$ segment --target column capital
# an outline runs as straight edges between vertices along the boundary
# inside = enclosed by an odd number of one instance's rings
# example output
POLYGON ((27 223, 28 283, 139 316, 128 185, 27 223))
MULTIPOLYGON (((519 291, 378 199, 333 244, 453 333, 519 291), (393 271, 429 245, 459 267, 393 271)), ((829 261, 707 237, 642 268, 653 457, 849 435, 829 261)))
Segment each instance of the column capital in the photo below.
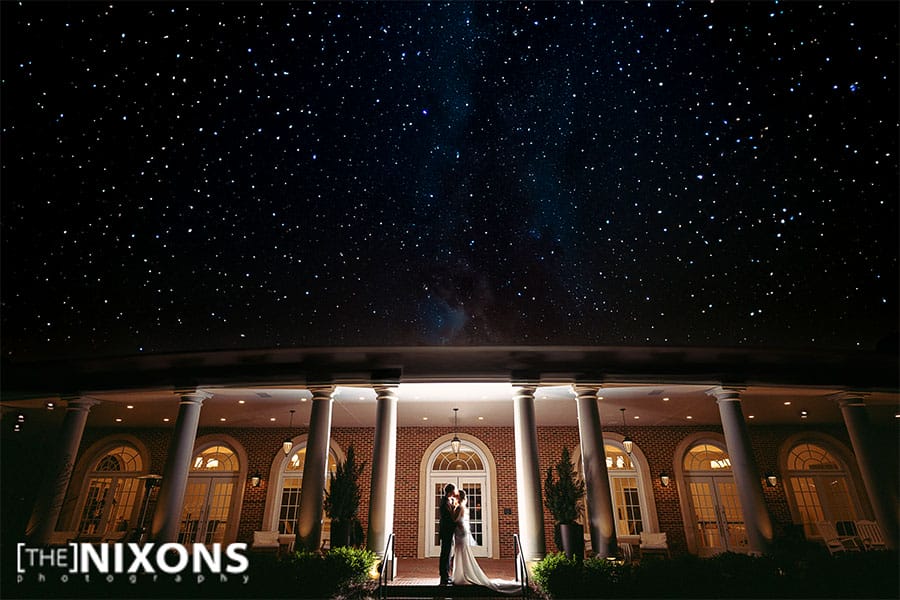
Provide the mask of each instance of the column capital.
POLYGON ((212 397, 213 397, 213 393, 203 390, 181 390, 174 393, 179 396, 181 403, 194 404, 202 405, 203 401, 212 397))
POLYGON ((592 395, 596 396, 604 386, 601 384, 586 384, 576 383, 571 385, 571 388, 578 398, 585 397, 592 395))
POLYGON ((86 396, 69 396, 69 397, 60 398, 66 402, 66 409, 74 411, 89 411, 92 407, 101 403, 100 400, 86 396))
POLYGON ((841 407, 850 406, 865 406, 865 400, 871 395, 866 392, 843 391, 827 396, 836 403, 841 407))
POLYGON ((716 398, 717 402, 728 401, 741 401, 741 393, 747 388, 740 386, 716 386, 707 390, 706 394, 716 398))
POLYGON ((376 392, 377 396, 396 396, 397 392, 398 384, 383 384, 379 383, 372 386, 372 389, 376 392))
POLYGON ((513 385, 515 388, 514 393, 514 397, 529 397, 533 398, 538 387, 537 385, 524 384, 518 385, 514 383, 513 385))
POLYGON ((314 386, 309 386, 308 389, 311 393, 313 397, 312 400, 320 400, 331 399, 335 389, 333 385, 318 385, 314 386))

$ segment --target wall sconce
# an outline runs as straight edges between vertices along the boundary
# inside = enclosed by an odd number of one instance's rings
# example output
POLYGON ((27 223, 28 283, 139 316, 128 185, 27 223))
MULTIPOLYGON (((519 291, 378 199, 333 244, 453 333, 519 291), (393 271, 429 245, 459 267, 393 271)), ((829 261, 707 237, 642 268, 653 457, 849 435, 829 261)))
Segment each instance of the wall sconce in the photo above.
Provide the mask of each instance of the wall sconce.
POLYGON ((261 474, 257 471, 251 475, 250 480, 250 485, 255 488, 260 486, 261 480, 261 474))
POLYGON ((665 487, 669 487, 670 483, 670 475, 666 472, 662 472, 660 475, 660 481, 662 486, 665 487))
POLYGON ((765 480, 768 487, 772 487, 773 488, 777 486, 777 475, 768 472, 765 476, 765 480))

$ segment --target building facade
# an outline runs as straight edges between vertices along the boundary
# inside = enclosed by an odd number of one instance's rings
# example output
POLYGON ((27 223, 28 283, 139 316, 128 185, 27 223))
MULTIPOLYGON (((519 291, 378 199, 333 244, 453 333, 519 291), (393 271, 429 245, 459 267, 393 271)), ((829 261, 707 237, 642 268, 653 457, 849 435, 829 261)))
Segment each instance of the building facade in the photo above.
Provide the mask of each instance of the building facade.
POLYGON ((368 384, 340 374, 328 384, 298 385, 242 375, 239 385, 208 384, 177 390, 146 386, 95 390, 68 397, 46 396, 4 401, 4 422, 24 415, 20 440, 4 429, 4 448, 4 476, 30 480, 34 494, 21 494, 3 528, 42 543, 57 537, 114 542, 145 531, 145 539, 185 543, 252 542, 256 531, 276 531, 299 547, 318 548, 329 537, 329 523, 321 504, 329 473, 352 446, 362 462, 360 520, 368 547, 381 553, 388 534, 393 533, 398 557, 437 557, 436 506, 445 483, 454 483, 469 493, 476 556, 511 558, 515 533, 531 559, 555 550, 552 518, 543 504, 543 478, 567 447, 587 487, 584 517, 586 543, 597 556, 616 555, 622 543, 638 544, 640 532, 665 532, 670 550, 704 556, 726 551, 762 553, 786 535, 817 539, 816 521, 830 521, 846 532, 862 519, 879 522, 889 545, 895 547, 897 522, 897 392, 875 379, 871 388, 828 385, 807 376, 808 382, 726 385, 720 380, 683 382, 688 367, 666 381, 654 373, 652 386, 631 376, 589 383, 540 374, 528 380, 509 369, 505 381, 484 382, 483 368, 455 372, 462 391, 448 392, 448 382, 417 374, 385 379, 383 371, 371 370, 368 384), (450 447, 454 437, 461 442, 458 453, 450 447))

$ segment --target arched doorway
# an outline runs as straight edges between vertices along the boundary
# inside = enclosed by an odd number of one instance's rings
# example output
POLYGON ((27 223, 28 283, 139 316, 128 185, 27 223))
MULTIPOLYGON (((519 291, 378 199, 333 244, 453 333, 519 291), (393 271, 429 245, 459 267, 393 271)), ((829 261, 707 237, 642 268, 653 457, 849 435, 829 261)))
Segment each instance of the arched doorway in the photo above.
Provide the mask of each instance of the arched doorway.
MULTIPOLYGON (((294 445, 287 455, 280 448, 273 460, 269 479, 272 483, 267 496, 266 511, 263 522, 263 530, 278 530, 281 535, 295 535, 296 522, 298 517, 303 485, 303 474, 307 449, 307 434, 293 439, 294 445)), ((330 486, 330 475, 334 473, 338 462, 346 459, 340 448, 332 441, 328 452, 325 486, 326 492, 330 486)), ((330 529, 331 519, 323 512, 320 544, 330 538, 330 529)))
POLYGON ((235 493, 238 488, 240 466, 237 454, 229 446, 215 442, 197 451, 192 461, 184 498, 178 542, 184 544, 197 543, 204 544, 223 543, 232 518, 235 493))
POLYGON ((465 491, 468 499, 471 532, 476 544, 473 548, 474 556, 487 557, 492 556, 494 534, 493 530, 494 522, 491 479, 488 467, 489 462, 483 451, 475 444, 467 440, 463 440, 458 454, 453 452, 447 444, 441 444, 431 452, 426 461, 426 483, 422 499, 428 505, 425 527, 426 536, 425 557, 436 557, 440 555, 439 527, 439 507, 445 485, 451 483, 465 491))
POLYGON ((80 536, 86 539, 95 539, 115 540, 122 539, 128 531, 136 526, 137 508, 145 487, 139 477, 144 471, 144 461, 136 448, 129 443, 115 443, 98 458, 91 466, 86 479, 78 513, 77 531, 80 536))
POLYGON ((687 490, 686 499, 689 505, 688 513, 691 527, 698 556, 708 556, 724 552, 748 552, 748 541, 742 508, 731 469, 731 461, 723 444, 710 440, 704 440, 693 445, 685 452, 682 463, 684 481, 687 490))

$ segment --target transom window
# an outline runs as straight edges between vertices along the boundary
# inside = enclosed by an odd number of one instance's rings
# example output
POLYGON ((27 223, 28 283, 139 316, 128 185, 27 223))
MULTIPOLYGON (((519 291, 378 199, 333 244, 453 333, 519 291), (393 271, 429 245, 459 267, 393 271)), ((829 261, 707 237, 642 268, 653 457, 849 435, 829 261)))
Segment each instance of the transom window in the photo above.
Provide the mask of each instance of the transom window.
POLYGON ((238 471, 239 467, 237 458, 234 452, 228 447, 218 445, 207 448, 195 457, 191 467, 191 471, 198 472, 220 471, 229 472, 238 471))
POLYGON ((731 461, 726 451, 714 445, 701 443, 694 446, 688 451, 684 458, 683 465, 686 471, 731 471, 731 461))
POLYGON ((805 471, 830 470, 840 470, 839 462, 833 457, 829 451, 822 447, 811 443, 804 443, 796 446, 792 449, 788 457, 787 465, 789 470, 805 471))
POLYGON ((462 446, 458 454, 453 452, 452 449, 447 449, 441 452, 436 456, 432 466, 432 470, 437 471, 450 471, 457 470, 480 471, 484 471, 484 465, 482 460, 478 454, 473 449, 462 446))

